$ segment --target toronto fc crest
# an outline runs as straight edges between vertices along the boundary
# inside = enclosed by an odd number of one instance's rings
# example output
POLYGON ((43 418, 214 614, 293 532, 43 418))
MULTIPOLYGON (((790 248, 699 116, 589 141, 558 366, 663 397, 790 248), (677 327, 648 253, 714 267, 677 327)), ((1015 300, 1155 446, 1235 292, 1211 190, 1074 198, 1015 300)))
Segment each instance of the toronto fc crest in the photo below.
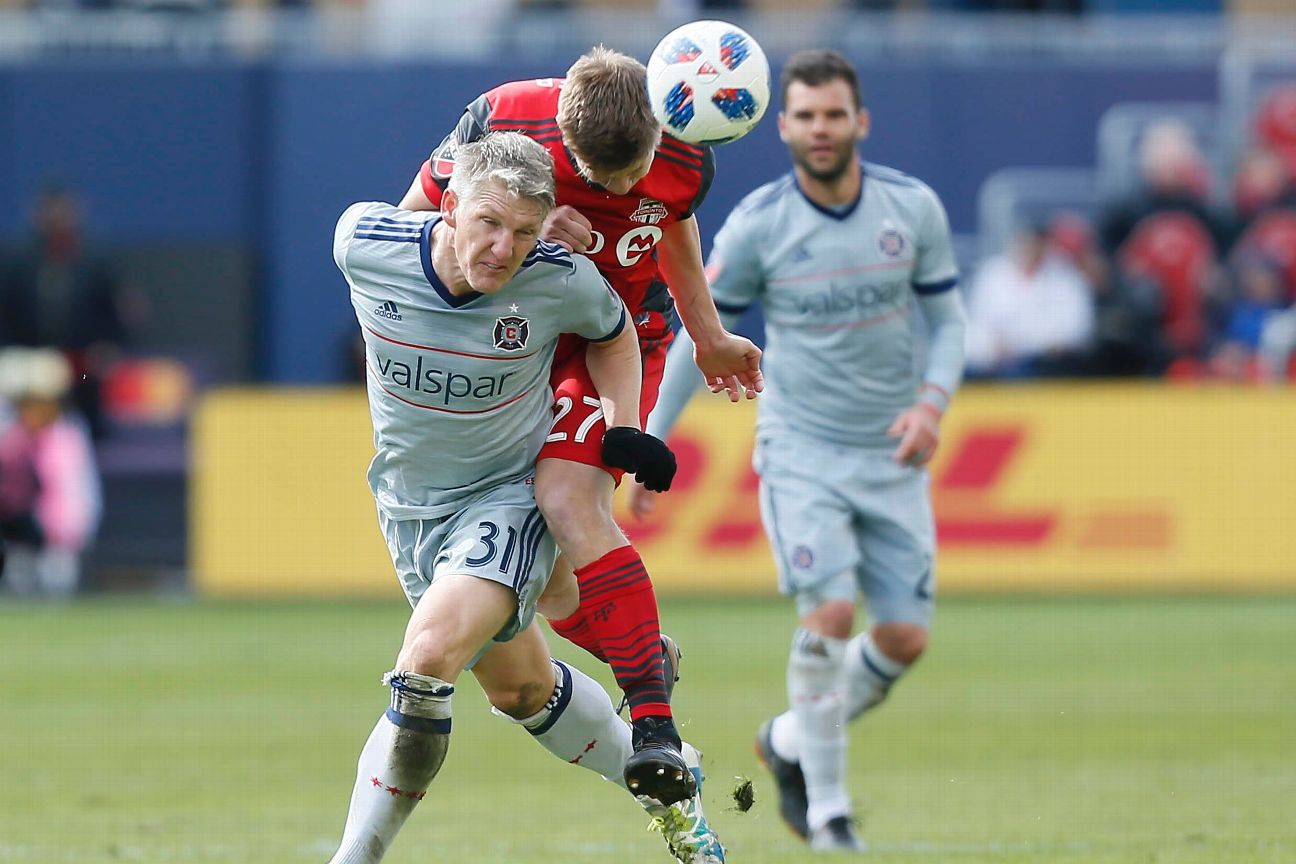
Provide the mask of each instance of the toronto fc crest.
POLYGON ((669 217, 669 212, 663 202, 650 198, 640 198, 639 206, 629 217, 631 221, 645 224, 654 225, 669 217))

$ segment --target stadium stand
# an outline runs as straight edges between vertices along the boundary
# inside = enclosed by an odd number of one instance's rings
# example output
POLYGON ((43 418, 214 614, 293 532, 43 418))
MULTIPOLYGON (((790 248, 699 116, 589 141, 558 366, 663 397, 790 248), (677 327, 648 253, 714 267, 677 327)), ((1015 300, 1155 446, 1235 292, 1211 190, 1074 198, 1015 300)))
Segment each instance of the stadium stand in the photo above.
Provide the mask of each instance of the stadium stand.
POLYGON ((1286 83, 1270 90, 1256 114, 1255 125, 1255 136, 1258 142, 1267 146, 1283 158, 1290 171, 1296 174, 1296 83, 1286 83))
POLYGON ((1097 178, 1100 196, 1114 198, 1129 194, 1139 185, 1140 170, 1139 153, 1149 128, 1176 122, 1189 132, 1205 158, 1201 176, 1197 180, 1207 193, 1214 195, 1220 192, 1215 179, 1225 174, 1224 155, 1217 107, 1209 103, 1119 103, 1107 110, 1100 120, 1097 132, 1097 178))
POLYGON ((1262 214, 1238 240, 1234 247, 1233 254, 1246 253, 1258 253, 1272 260, 1280 269, 1289 302, 1296 302, 1296 210, 1283 208, 1262 214))
POLYGON ((1263 49, 1255 46, 1225 50, 1218 65, 1218 92, 1221 116, 1220 125, 1227 141, 1227 156, 1231 165, 1250 146, 1256 131, 1255 122, 1268 95, 1276 89, 1296 81, 1296 59, 1288 47, 1263 49))
MULTIPOLYGON (((986 178, 977 198, 979 246, 983 255, 999 250, 1025 221, 1044 221, 1063 212, 1074 228, 1099 227, 1112 274, 1111 291, 1159 305, 1163 361, 1132 366, 1144 374, 1162 371, 1178 379, 1222 378, 1252 380, 1286 372, 1287 362, 1262 364, 1253 345, 1240 343, 1230 336, 1249 304, 1240 265, 1261 263, 1282 276, 1281 306, 1296 303, 1296 60, 1289 50, 1252 49, 1226 52, 1219 65, 1219 101, 1117 103, 1103 114, 1096 128, 1095 169, 1004 168, 986 178), (1216 362, 1225 347, 1236 355, 1228 364, 1216 362)), ((1095 374, 1120 374, 1109 363, 1095 362, 1095 374)))
POLYGON ((1092 221, 1097 214, 1098 196, 1095 171, 1087 169, 1048 168, 1007 168, 993 173, 982 185, 977 196, 977 208, 981 256, 987 256, 1003 250, 1022 225, 1059 211, 1078 214, 1092 221))
POLYGON ((1216 261, 1216 247, 1209 233, 1199 221, 1185 213, 1169 212, 1150 215, 1138 225, 1118 253, 1118 271, 1127 280, 1148 280, 1158 288, 1164 301, 1162 324, 1172 350, 1178 356, 1194 356, 1202 349, 1205 336, 1203 300, 1207 280, 1216 261))

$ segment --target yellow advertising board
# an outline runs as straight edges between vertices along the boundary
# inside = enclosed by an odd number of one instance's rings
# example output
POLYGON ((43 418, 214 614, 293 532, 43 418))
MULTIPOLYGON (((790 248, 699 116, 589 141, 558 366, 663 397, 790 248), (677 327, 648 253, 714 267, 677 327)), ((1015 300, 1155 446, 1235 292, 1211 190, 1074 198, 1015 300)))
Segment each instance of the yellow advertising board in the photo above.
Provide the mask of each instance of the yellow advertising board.
POLYGON ((378 526, 374 502, 364 476, 372 451, 372 431, 364 391, 358 388, 320 390, 272 389, 223 390, 205 396, 192 423, 189 506, 191 575, 197 590, 210 595, 402 596, 378 526))
MULTIPOLYGON (((1056 590, 1107 588, 1247 590, 1296 586, 1296 393, 1278 390, 1148 385, 981 386, 964 388, 944 424, 942 447, 931 469, 939 545, 938 572, 941 588, 1056 590)), ((212 593, 395 593, 395 583, 362 474, 371 451, 367 409, 360 391, 276 391, 218 393, 208 398, 195 425, 192 566, 200 589, 212 593)), ((682 419, 672 442, 681 463, 675 486, 647 522, 635 523, 621 513, 656 582, 663 590, 772 592, 775 570, 759 521, 750 454, 755 405, 699 396, 682 419)))

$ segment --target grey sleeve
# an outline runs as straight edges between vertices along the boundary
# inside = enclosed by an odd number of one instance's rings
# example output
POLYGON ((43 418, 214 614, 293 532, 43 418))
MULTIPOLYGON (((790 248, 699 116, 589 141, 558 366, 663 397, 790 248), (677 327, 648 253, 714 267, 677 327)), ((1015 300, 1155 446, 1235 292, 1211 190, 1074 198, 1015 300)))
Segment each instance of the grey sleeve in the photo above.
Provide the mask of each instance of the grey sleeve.
MULTIPOLYGON (((680 329, 668 353, 657 403, 649 417, 646 431, 664 441, 693 396, 704 384, 701 374, 693 361, 694 344, 684 327, 680 329)), ((740 315, 720 311, 721 324, 727 329, 733 329, 740 315)))
POLYGON ((560 328, 562 332, 570 332, 596 342, 609 340, 618 335, 626 325, 627 317, 625 304, 591 262, 583 256, 573 255, 574 268, 570 278, 564 302, 564 320, 560 328))
POLYGON ((913 277, 913 289, 920 295, 934 294, 951 289, 958 277, 957 264, 955 260, 947 215, 943 206, 933 190, 926 189, 927 197, 922 230, 917 242, 918 260, 913 277))
POLYGON ((960 292, 954 288, 933 294, 919 294, 918 298, 929 332, 926 367, 919 400, 934 406, 944 412, 959 385, 963 376, 966 320, 960 292))
POLYGON ((760 251, 760 239, 757 235, 758 224, 754 224, 740 208, 730 213, 717 234, 707 263, 706 272, 713 299, 719 312, 739 314, 760 297, 764 289, 764 274, 760 251))
MULTIPOLYGON (((756 225, 749 222, 741 206, 730 213, 716 236, 706 269, 709 286, 723 327, 732 330, 745 309, 760 297, 764 289, 763 267, 759 254, 759 241, 755 234, 756 225)), ((668 353, 657 403, 649 417, 646 431, 664 440, 695 393, 705 385, 694 360, 694 342, 681 326, 668 353)))
POLYGON ((347 264, 347 260, 357 223, 363 214, 372 206, 372 202, 358 202, 347 208, 340 217, 336 225, 333 246, 333 254, 336 265, 349 280, 350 276, 347 264))

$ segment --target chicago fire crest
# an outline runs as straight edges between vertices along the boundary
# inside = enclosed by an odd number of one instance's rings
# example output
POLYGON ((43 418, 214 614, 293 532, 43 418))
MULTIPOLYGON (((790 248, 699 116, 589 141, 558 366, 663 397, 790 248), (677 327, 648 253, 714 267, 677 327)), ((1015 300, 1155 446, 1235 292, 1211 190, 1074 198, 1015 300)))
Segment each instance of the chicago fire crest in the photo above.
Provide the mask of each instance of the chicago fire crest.
POLYGON ((894 227, 887 224, 878 236, 878 248, 887 258, 899 258, 906 250, 906 241, 904 235, 894 227))
POLYGON ((529 320, 515 315, 497 318, 493 333, 494 346, 500 350, 509 351, 516 351, 525 348, 529 335, 529 320))

